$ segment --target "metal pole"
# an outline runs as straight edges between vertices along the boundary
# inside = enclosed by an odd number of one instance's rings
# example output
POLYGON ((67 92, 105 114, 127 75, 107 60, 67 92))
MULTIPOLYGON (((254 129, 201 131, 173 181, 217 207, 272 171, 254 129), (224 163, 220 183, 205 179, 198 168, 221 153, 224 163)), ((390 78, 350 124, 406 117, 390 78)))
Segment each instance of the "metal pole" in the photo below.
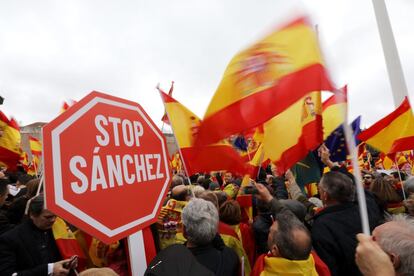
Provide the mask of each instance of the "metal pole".
POLYGON ((408 96, 407 88, 402 68, 390 22, 385 3, 385 0, 372 0, 374 8, 378 29, 380 36, 390 82, 394 100, 395 107, 398 107, 405 97, 408 96))

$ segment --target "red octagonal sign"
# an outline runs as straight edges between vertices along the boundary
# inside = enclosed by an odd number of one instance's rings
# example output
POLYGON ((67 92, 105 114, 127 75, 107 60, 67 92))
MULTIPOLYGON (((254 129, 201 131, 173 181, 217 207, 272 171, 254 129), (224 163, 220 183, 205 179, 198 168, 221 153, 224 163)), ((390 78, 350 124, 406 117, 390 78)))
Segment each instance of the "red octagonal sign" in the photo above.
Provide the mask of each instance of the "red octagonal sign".
POLYGON ((74 225, 105 242, 109 243, 134 233, 155 222, 170 180, 170 172, 165 139, 162 134, 139 104, 97 92, 92 92, 43 128, 45 183, 45 192, 47 208, 74 225))

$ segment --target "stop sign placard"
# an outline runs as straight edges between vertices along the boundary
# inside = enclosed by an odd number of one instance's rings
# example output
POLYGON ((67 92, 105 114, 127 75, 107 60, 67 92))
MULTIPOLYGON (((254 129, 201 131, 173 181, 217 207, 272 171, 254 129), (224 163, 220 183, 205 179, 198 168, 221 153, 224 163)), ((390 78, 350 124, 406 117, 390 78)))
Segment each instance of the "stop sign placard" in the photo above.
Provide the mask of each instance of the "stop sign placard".
POLYGON ((70 223, 107 243, 113 242, 138 231, 156 221, 171 177, 165 139, 160 131, 139 104, 94 91, 80 101, 43 128, 44 150, 45 192, 47 208, 70 223))

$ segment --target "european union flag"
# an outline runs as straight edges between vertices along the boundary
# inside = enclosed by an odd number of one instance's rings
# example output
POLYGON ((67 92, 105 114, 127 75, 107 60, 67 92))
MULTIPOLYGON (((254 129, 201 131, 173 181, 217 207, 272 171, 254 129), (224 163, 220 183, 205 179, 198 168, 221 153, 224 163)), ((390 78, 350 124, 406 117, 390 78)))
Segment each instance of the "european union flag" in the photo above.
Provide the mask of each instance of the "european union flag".
POLYGON ((243 135, 239 135, 234 139, 233 144, 233 146, 237 149, 241 150, 242 151, 247 151, 248 145, 246 140, 244 136, 243 135))
MULTIPOLYGON (((330 151, 330 159, 333 161, 345 161, 348 153, 345 136, 343 126, 341 125, 336 129, 329 135, 325 141, 325 144, 330 151)), ((361 116, 358 116, 351 124, 351 126, 356 145, 357 145, 361 142, 356 138, 361 131, 360 126, 360 122, 361 116)))

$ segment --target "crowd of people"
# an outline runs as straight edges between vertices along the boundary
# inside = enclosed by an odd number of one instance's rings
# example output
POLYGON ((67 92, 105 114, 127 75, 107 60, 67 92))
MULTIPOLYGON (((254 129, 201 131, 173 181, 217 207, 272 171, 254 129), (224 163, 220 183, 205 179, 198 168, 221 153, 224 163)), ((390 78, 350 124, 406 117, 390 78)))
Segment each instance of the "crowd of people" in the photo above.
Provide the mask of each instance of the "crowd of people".
MULTIPOLYGON (((414 177, 399 171, 389 173, 374 168, 362 171, 371 236, 363 234, 359 206, 356 195, 356 182, 348 167, 330 161, 328 148, 322 146, 319 150, 320 160, 326 166, 317 187, 317 193, 310 195, 297 182, 297 177, 290 170, 279 176, 272 165, 260 169, 256 179, 234 175, 230 172, 202 173, 186 178, 182 172, 175 172, 157 222, 150 227, 156 251, 146 270, 145 275, 354 275, 414 275, 414 177)), ((83 275, 129 275, 125 245, 122 241, 107 245, 66 223, 44 207, 44 199, 39 179, 21 172, 0 172, 0 275, 68 275, 76 271, 83 275), (61 240, 76 242, 78 253, 76 259, 71 255, 75 251, 66 252, 61 240)))

